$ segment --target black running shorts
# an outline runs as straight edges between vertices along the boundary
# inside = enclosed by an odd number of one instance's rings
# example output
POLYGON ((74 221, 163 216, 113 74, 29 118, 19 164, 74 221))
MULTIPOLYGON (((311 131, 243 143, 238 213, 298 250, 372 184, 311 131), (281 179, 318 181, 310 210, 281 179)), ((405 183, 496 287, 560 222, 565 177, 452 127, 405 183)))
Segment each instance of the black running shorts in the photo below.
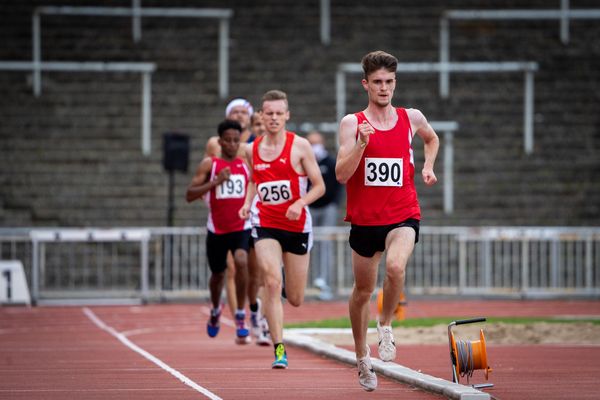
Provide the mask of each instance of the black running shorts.
POLYGON ((385 243, 388 233, 394 229, 400 227, 410 227, 414 229, 416 234, 415 239, 415 243, 417 243, 419 239, 419 235, 420 221, 416 219, 408 219, 398 223, 387 225, 369 226, 351 225, 350 237, 349 238, 350 247, 360 255, 364 257, 371 257, 377 252, 383 252, 385 249, 385 243))
POLYGON ((223 234, 216 234, 209 231, 206 238, 206 250, 209 266, 212 273, 220 273, 226 270, 226 262, 227 252, 231 251, 233 255, 236 249, 241 249, 248 252, 249 248, 250 229, 247 230, 234 232, 223 234))
POLYGON ((256 227, 252 229, 252 236, 255 243, 263 239, 273 239, 279 242, 283 252, 287 252, 299 255, 304 255, 312 248, 312 233, 293 232, 274 228, 256 227))

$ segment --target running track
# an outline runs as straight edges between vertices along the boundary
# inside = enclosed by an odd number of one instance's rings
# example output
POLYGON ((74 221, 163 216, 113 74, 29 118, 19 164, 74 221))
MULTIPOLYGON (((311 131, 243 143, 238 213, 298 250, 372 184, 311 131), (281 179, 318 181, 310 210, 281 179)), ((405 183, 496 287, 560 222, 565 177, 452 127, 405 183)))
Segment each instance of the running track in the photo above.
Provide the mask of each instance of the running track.
MULTIPOLYGON (((380 377, 378 390, 367 394, 357 385, 356 368, 319 357, 300 349, 288 348, 291 367, 287 370, 271 370, 272 348, 253 345, 239 346, 233 343, 234 331, 229 318, 225 318, 218 338, 210 339, 204 334, 208 309, 205 304, 190 305, 153 305, 137 307, 0 307, 0 399, 199 399, 206 398, 219 399, 356 399, 370 398, 393 399, 435 399, 440 397, 380 377)), ((494 369, 490 379, 496 386, 488 391, 495 399, 598 399, 597 378, 600 374, 600 346, 498 346, 488 343, 490 363, 494 369)), ((446 316, 511 316, 600 315, 600 301, 438 301, 413 300, 407 308, 407 317, 446 316)), ((430 375, 451 379, 447 346, 404 346, 399 344, 397 362, 430 375)), ((300 308, 285 307, 287 322, 339 317, 347 315, 346 302, 308 302, 300 308)), ((475 371, 474 382, 482 382, 480 371, 475 371)))

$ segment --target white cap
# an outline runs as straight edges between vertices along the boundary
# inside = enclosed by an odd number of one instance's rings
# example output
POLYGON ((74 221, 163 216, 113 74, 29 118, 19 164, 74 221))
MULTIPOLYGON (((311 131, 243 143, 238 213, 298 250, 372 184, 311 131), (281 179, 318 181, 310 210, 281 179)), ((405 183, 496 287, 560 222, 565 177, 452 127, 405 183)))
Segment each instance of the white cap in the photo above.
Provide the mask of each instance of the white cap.
POLYGON ((254 111, 252 105, 246 100, 242 98, 236 98, 229 102, 226 108, 225 114, 226 118, 229 115, 231 111, 234 107, 243 106, 248 110, 250 116, 253 116, 252 115, 254 111))

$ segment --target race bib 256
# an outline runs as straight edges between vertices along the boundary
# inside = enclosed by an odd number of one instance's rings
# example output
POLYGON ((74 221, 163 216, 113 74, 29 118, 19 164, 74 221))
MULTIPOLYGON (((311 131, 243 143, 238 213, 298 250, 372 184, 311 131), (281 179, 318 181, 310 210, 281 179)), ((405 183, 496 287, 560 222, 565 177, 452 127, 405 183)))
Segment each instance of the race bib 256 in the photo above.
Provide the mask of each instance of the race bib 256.
POLYGON ((281 204, 286 202, 290 200, 292 195, 291 188, 291 184, 289 180, 281 180, 275 181, 265 182, 258 185, 258 193, 263 204, 274 205, 281 204))

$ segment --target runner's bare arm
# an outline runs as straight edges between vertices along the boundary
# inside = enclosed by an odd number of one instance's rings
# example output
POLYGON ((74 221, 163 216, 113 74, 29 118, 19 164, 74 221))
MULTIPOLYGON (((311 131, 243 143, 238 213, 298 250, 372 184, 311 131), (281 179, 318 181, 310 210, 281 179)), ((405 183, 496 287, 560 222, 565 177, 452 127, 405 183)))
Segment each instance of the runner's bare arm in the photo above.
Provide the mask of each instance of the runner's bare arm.
POLYGON ((247 194, 246 199, 243 205, 238 212, 239 217, 244 220, 248 219, 250 217, 250 213, 252 202, 256 194, 256 187, 255 183, 251 180, 249 180, 247 190, 247 194))
POLYGON ((298 150, 301 155, 300 162, 304 171, 308 177, 311 183, 311 188, 305 195, 297 200, 290 206, 286 212, 286 217, 291 220, 296 220, 300 217, 303 207, 312 203, 325 194, 325 185, 317 162, 312 149, 308 141, 304 138, 298 138, 294 142, 294 146, 298 146, 298 150))
POLYGON ((209 182, 208 181, 209 176, 212 165, 212 157, 205 157, 198 166, 195 174, 192 180, 187 189, 186 194, 186 201, 191 202, 202 197, 206 193, 213 187, 216 186, 215 181, 209 182))
POLYGON ((250 165, 250 161, 247 157, 247 151, 246 153, 247 147, 251 146, 250 145, 249 143, 241 142, 239 147, 238 149, 237 156, 243 159, 244 162, 248 165, 250 165))
POLYGON ((213 156, 216 157, 220 157, 221 155, 221 149, 219 143, 219 137, 217 136, 212 136, 214 137, 210 137, 206 144, 204 157, 209 157, 213 156))
POLYGON ((420 137, 424 142, 424 157, 425 159, 422 171, 422 175, 424 183, 430 186, 437 182, 437 178, 434 172, 434 166, 439 147, 439 138, 421 111, 414 109, 408 109, 407 111, 413 132, 420 137))
POLYGON ((360 162, 361 157, 369 140, 369 135, 374 132, 373 128, 368 124, 362 124, 359 128, 357 118, 352 113, 344 117, 340 123, 339 136, 339 142, 340 146, 337 157, 336 166, 336 178, 340 183, 345 184, 355 172, 360 162), (357 141, 357 132, 359 133, 357 141))
POLYGON ((253 143, 249 143, 244 148, 244 158, 249 168, 249 180, 247 188, 246 198, 244 204, 238 212, 239 217, 244 220, 250 218, 250 211, 253 200, 256 194, 256 186, 252 178, 252 153, 253 143))

